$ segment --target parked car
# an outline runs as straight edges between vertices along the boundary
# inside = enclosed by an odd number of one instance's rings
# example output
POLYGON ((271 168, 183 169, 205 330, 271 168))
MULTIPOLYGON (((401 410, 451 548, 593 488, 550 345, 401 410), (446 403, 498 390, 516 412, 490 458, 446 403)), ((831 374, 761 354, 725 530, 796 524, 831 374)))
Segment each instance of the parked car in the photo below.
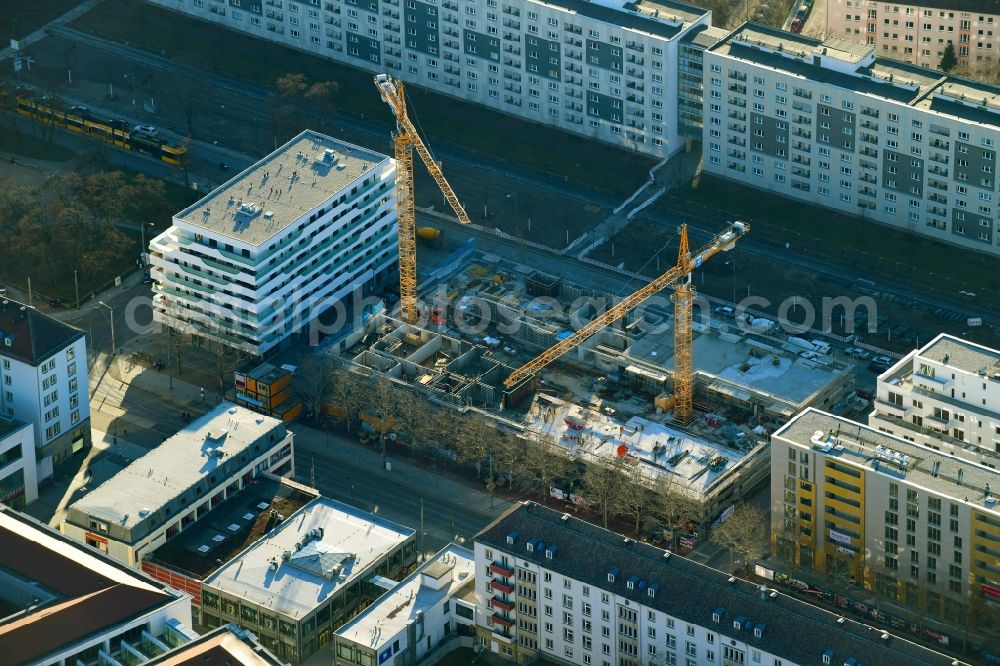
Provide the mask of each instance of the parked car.
POLYGON ((845 353, 849 356, 862 360, 870 358, 871 356, 870 352, 862 348, 858 347, 849 347, 845 349, 845 353))
POLYGON ((883 355, 879 355, 874 357, 869 364, 868 369, 873 372, 880 373, 889 369, 893 363, 892 359, 883 355))
POLYGON ((809 360, 814 360, 819 358, 819 354, 814 351, 804 351, 799 354, 801 358, 809 360))
POLYGON ((733 318, 735 315, 735 309, 729 306, 719 306, 714 309, 714 313, 720 317, 733 318))
POLYGON ((799 18, 794 18, 791 23, 790 30, 793 33, 800 33, 802 26, 802 20, 799 18))
POLYGON ((815 339, 810 340, 810 342, 813 346, 814 350, 819 353, 825 355, 829 355, 831 351, 831 346, 827 341, 815 339))
POLYGON ((809 10, 808 6, 802 4, 797 11, 795 17, 799 19, 804 21, 809 10))
POLYGON ((151 135, 155 135, 158 133, 158 129, 154 126, 148 125, 136 125, 133 131, 147 134, 151 135))

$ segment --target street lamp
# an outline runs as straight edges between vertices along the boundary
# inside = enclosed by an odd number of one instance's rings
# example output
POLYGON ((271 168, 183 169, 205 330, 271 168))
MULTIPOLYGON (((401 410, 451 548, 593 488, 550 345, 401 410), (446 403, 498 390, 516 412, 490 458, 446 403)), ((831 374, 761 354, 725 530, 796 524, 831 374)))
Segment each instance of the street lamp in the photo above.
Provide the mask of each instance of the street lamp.
POLYGON ((156 225, 152 222, 146 222, 144 223, 140 223, 141 237, 142 237, 141 246, 141 253, 144 254, 147 252, 147 248, 145 238, 145 227, 153 227, 156 225))
POLYGON ((518 217, 518 192, 513 192, 506 195, 505 199, 511 199, 513 196, 514 202, 514 222, 515 228, 517 227, 518 217))
POLYGON ((98 301, 98 304, 106 308, 110 311, 110 326, 112 346, 112 355, 116 354, 116 344, 114 322, 114 311, 112 306, 108 305, 102 301, 98 301))
POLYGON ((136 90, 135 85, 136 87, 135 72, 131 73, 125 74, 124 73, 123 78, 130 78, 132 83, 132 104, 135 105, 136 101, 135 102, 136 94, 136 90))
POLYGON ((734 257, 725 262, 725 265, 732 265, 732 301, 735 305, 736 301, 736 261, 734 257))

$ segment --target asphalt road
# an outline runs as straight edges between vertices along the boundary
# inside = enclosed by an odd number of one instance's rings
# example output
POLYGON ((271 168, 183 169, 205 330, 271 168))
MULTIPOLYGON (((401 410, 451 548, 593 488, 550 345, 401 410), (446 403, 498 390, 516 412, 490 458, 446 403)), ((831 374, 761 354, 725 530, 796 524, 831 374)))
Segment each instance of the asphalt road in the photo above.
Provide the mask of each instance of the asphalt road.
POLYGON ((391 472, 372 465, 374 452, 337 434, 327 434, 311 429, 296 428, 296 480, 309 486, 315 477, 315 486, 324 495, 347 503, 417 529, 420 524, 422 506, 424 529, 423 552, 434 552, 451 541, 467 541, 510 504, 498 497, 491 508, 488 494, 477 488, 468 487, 430 473, 415 477, 412 466, 390 461, 391 472))

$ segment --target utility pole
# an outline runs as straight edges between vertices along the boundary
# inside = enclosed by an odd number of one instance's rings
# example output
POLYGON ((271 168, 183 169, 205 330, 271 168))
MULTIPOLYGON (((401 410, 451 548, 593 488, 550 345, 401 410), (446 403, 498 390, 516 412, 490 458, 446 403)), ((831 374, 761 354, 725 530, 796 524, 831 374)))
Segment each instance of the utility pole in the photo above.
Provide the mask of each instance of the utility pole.
POLYGON ((28 278, 27 276, 28 298, 28 304, 30 308, 32 305, 32 291, 31 280, 30 275, 28 278))
POLYGON ((76 300, 76 308, 79 309, 80 305, 79 291, 78 278, 78 271, 74 269, 74 280, 76 300))
POLYGON ((168 376, 169 380, 169 388, 173 390, 173 370, 171 360, 171 349, 173 334, 173 328, 168 326, 168 339, 166 347, 168 376))
POLYGON ((423 548, 424 526, 424 519, 423 498, 420 498, 420 516, 418 538, 418 558, 423 558, 424 551, 423 548))
POLYGON ((311 456, 310 486, 313 488, 316 488, 315 463, 315 458, 311 456))

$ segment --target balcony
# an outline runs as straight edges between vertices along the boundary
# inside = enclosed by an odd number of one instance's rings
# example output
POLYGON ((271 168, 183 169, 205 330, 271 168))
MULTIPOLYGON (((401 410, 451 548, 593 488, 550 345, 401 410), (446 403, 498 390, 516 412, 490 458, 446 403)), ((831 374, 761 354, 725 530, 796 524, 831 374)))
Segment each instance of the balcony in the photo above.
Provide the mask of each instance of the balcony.
POLYGON ((878 124, 870 121, 865 120, 860 123, 860 126, 865 129, 871 130, 877 132, 879 128, 878 124))
POLYGON ((730 84, 727 88, 729 91, 734 92, 741 94, 746 94, 746 86, 737 84, 730 84))
POLYGON ((746 114, 739 112, 730 110, 727 117, 734 119, 742 121, 746 121, 746 114))
POLYGON ((932 153, 929 157, 929 161, 936 162, 942 164, 949 165, 949 158, 936 153, 932 153))
POLYGON ((930 147, 942 150, 950 150, 950 142, 938 140, 939 139, 932 139, 930 142, 930 147))
POLYGON ((504 599, 497 597, 491 598, 491 602, 492 607, 500 609, 509 614, 515 607, 513 603, 504 599))
POLYGON ((511 618, 498 613, 493 613, 492 619, 494 623, 500 626, 508 629, 514 625, 514 620, 511 618))
POLYGON ((506 567, 496 562, 492 562, 489 566, 489 570, 493 573, 501 576, 507 578, 514 576, 514 567, 506 567))
POLYGON ((495 590, 497 590, 505 594, 513 594, 515 588, 511 585, 507 585, 494 579, 490 581, 490 587, 495 590))
POLYGON ((811 166, 811 158, 799 156, 798 155, 791 160, 794 164, 799 164, 805 166, 811 166))
POLYGON ((740 81, 747 82, 747 75, 738 73, 738 72, 733 71, 729 73, 729 78, 740 81))
POLYGON ((866 147, 865 147, 860 150, 860 154, 865 156, 874 158, 878 158, 878 150, 866 147))
POLYGON ((939 167, 935 165, 928 168, 928 173, 946 178, 949 176, 949 170, 939 167))

